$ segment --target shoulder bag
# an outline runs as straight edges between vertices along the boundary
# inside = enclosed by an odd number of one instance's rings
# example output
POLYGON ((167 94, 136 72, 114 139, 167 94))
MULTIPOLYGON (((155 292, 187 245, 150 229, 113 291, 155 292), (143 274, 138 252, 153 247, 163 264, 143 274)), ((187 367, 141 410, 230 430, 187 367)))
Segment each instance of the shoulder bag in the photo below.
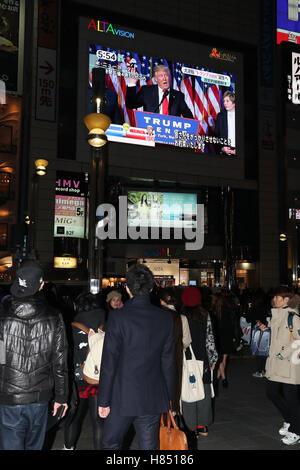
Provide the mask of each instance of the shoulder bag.
POLYGON ((203 377, 203 361, 197 360, 196 359, 191 345, 184 351, 183 356, 182 383, 181 396, 181 400, 188 403, 195 402, 204 399, 205 395, 202 377, 203 377))
POLYGON ((171 411, 167 412, 167 426, 165 426, 164 421, 164 414, 161 414, 160 435, 160 450, 188 450, 188 445, 186 436, 184 432, 178 428, 171 411))

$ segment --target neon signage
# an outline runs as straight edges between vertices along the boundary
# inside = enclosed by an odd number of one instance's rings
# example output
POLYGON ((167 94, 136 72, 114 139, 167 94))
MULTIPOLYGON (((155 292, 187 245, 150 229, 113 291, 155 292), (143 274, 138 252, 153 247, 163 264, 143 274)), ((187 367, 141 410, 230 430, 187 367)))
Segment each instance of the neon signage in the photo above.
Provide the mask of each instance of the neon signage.
POLYGON ((111 23, 105 21, 97 20, 92 19, 88 25, 88 29, 92 28, 96 31, 103 33, 110 33, 117 36, 125 37, 130 39, 134 39, 134 33, 122 30, 113 26, 111 23))

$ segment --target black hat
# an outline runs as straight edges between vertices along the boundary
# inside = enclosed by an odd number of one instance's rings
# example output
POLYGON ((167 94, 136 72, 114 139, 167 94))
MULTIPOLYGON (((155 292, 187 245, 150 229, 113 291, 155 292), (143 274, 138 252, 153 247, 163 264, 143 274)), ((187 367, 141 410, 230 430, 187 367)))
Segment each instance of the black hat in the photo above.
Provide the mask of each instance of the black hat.
POLYGON ((21 298, 33 295, 38 291, 43 281, 43 271, 39 263, 33 260, 26 260, 22 262, 20 267, 16 273, 16 278, 14 282, 11 287, 10 292, 14 297, 21 298))

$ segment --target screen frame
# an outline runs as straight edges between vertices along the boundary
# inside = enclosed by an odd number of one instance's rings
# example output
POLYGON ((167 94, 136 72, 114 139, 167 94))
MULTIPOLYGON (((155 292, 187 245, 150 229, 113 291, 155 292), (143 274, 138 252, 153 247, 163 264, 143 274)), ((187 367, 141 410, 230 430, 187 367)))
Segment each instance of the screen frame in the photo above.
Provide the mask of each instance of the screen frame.
MULTIPOLYGON (((244 143, 245 127, 243 96, 243 54, 239 52, 234 52, 235 62, 213 62, 209 55, 216 44, 209 46, 181 39, 175 39, 170 36, 166 37, 156 33, 144 32, 131 28, 135 35, 135 39, 131 40, 117 37, 107 37, 99 32, 88 30, 90 18, 79 17, 79 27, 78 42, 79 54, 78 58, 77 109, 77 158, 86 152, 86 130, 82 122, 88 108, 88 81, 89 59, 89 45, 93 43, 108 47, 124 50, 128 50, 153 56, 155 54, 161 57, 165 57, 171 61, 181 61, 185 63, 195 63, 195 57, 201 56, 201 60, 197 61, 199 65, 212 69, 212 62, 215 70, 221 72, 225 68, 236 77, 236 122, 241 122, 241 126, 236 126, 236 137, 239 149, 238 156, 229 158, 220 155, 200 154, 184 150, 184 154, 190 161, 191 174, 195 173, 194 167, 199 165, 200 160, 207 168, 209 175, 217 177, 224 177, 224 170, 228 172, 233 178, 244 179, 244 162, 245 152, 244 143), (150 44, 155 40, 155 44, 161 44, 160 51, 150 44), (172 51, 177 50, 176 57, 172 51)), ((137 169, 143 167, 139 163, 141 149, 133 148, 138 146, 111 143, 110 148, 113 163, 119 153, 130 154, 130 158, 134 160, 133 166, 137 169)), ((172 148, 165 149, 141 148, 146 158, 152 159, 154 166, 156 161, 161 161, 162 152, 167 163, 173 159, 175 153, 179 152, 178 160, 183 156, 181 149, 172 148)))

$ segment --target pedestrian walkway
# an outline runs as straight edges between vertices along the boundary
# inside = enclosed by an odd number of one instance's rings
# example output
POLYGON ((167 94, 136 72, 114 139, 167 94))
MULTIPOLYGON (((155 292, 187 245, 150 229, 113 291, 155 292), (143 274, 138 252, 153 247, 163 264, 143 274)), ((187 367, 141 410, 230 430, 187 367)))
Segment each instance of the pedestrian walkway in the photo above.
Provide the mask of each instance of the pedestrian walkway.
MULTIPOLYGON (((231 357, 228 364, 227 371, 229 386, 225 390, 220 382, 218 392, 214 402, 214 411, 215 417, 213 425, 209 429, 209 434, 196 442, 189 439, 190 449, 207 450, 300 450, 300 444, 288 447, 281 442, 281 436, 277 433, 283 421, 279 413, 274 406, 267 398, 265 392, 266 378, 255 378, 251 375, 255 370, 255 360, 251 357, 242 355, 231 357)), ((92 450, 92 431, 90 419, 87 414, 76 450, 92 450)), ((63 449, 63 432, 62 423, 56 434, 56 437, 52 446, 52 450, 63 449)), ((128 449, 137 450, 138 446, 133 431, 127 435, 128 449)))

